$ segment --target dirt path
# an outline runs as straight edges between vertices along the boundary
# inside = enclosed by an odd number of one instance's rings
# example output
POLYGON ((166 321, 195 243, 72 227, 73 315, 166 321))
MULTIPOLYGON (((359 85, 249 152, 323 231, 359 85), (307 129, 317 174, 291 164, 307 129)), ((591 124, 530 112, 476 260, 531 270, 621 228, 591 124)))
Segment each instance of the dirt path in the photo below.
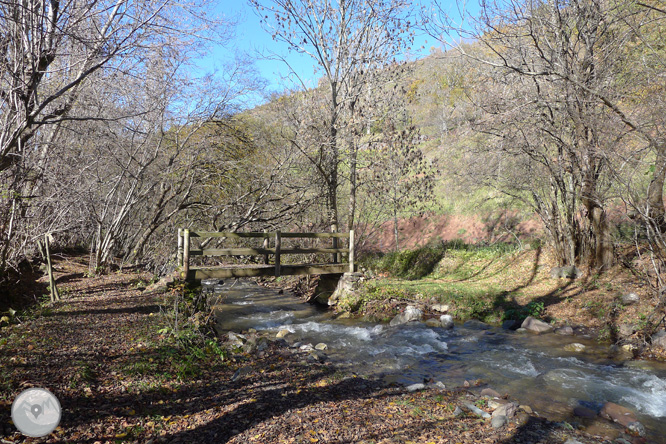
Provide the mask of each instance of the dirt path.
POLYGON ((34 318, 0 330, 0 438, 1 442, 151 443, 159 442, 181 443, 410 443, 562 443, 572 436, 584 443, 599 443, 604 441, 525 414, 501 430, 492 429, 489 422, 470 414, 455 416, 453 410, 465 400, 479 400, 465 390, 427 390, 411 393, 346 373, 329 364, 316 362, 277 343, 271 343, 266 350, 251 355, 239 353, 222 360, 210 347, 186 347, 163 334, 164 321, 160 307, 165 295, 142 292, 136 285, 145 275, 113 273, 99 278, 84 278, 85 262, 60 263, 59 283, 65 297, 62 302, 43 307, 34 318), (62 405, 62 418, 59 427, 48 437, 25 439, 10 422, 11 403, 20 392, 28 387, 45 387, 56 395, 62 405))

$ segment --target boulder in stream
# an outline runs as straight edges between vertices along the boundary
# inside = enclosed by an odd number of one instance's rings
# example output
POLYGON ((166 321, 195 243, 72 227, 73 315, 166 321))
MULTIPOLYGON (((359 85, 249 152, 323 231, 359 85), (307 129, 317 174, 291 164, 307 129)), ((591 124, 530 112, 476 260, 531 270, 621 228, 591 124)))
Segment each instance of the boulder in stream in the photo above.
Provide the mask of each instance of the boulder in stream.
POLYGON ((452 329, 454 326, 453 317, 450 315, 443 315, 441 316, 440 317, 440 321, 442 328, 447 329, 452 329))
POLYGON ((521 328, 534 332, 539 333, 543 333, 552 331, 553 327, 549 324, 543 321, 537 319, 529 315, 522 323, 521 328))
POLYGON ((567 326, 560 327, 554 330, 554 333, 565 336, 571 336, 575 333, 572 327, 567 325, 567 326))
POLYGON ((564 350, 571 352, 583 352, 586 348, 586 346, 582 344, 578 343, 570 343, 572 344, 567 344, 564 348, 564 350))
POLYGON ((600 416, 606 419, 620 424, 626 428, 630 423, 637 422, 637 418, 633 411, 627 408, 611 402, 606 402, 603 406, 600 412, 600 416))
POLYGON ((390 322, 390 326, 395 326, 405 324, 409 322, 422 320, 423 312, 418 308, 410 305, 405 308, 405 310, 393 318, 390 322))

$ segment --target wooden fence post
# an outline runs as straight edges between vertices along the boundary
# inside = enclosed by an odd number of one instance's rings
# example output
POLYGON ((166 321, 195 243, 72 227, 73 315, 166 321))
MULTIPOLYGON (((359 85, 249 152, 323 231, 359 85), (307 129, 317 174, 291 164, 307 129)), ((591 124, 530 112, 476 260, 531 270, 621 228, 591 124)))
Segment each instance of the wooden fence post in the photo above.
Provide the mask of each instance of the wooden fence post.
POLYGON ((354 234, 354 230, 352 229, 349 233, 349 272, 352 273, 355 271, 354 268, 355 255, 354 252, 354 241, 355 243, 354 234))
MULTIPOLYGON (((269 240, 268 236, 267 229, 265 229, 263 230, 264 234, 263 247, 264 249, 268 249, 269 247, 269 240)), ((264 255, 264 264, 269 264, 269 254, 267 253, 265 254, 264 255)))
POLYGON ((281 270, 281 265, 280 261, 281 261, 280 255, 281 243, 281 233, 279 229, 278 229, 275 234, 275 276, 279 278, 281 270))
POLYGON ((190 246, 190 234, 189 229, 184 229, 183 236, 184 237, 183 242, 183 267, 184 279, 187 280, 189 272, 190 246))
POLYGON ((50 254, 49 240, 50 234, 46 232, 45 237, 45 250, 47 262, 47 269, 49 280, 50 294, 52 302, 56 301, 60 301, 60 297, 54 279, 50 254))
MULTIPOLYGON (((339 246, 338 238, 337 237, 333 237, 332 240, 332 245, 333 249, 337 249, 339 246)), ((339 257, 338 253, 332 253, 333 263, 335 264, 339 263, 339 257)))
POLYGON ((179 227, 178 231, 177 262, 177 267, 182 267, 183 265, 183 235, 182 231, 184 231, 180 228, 179 227))

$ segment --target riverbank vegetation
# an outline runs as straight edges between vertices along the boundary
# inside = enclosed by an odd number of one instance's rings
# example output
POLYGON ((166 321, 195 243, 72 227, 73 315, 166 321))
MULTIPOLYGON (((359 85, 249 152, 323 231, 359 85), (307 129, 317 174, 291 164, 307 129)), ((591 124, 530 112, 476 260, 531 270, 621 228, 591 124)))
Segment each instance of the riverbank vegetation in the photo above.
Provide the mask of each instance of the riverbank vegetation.
POLYGON ((459 241, 434 244, 413 250, 366 256, 360 263, 369 279, 357 290, 339 299, 335 305, 338 310, 373 319, 387 321, 404 309, 406 305, 415 305, 434 316, 440 313, 430 311, 431 306, 439 304, 446 305, 450 314, 459 321, 474 319, 497 325, 509 320, 516 321, 515 328, 528 316, 544 320, 555 327, 572 326, 601 340, 629 346, 638 354, 645 353, 645 357, 664 359, 663 349, 649 349, 650 335, 662 320, 658 313, 659 298, 653 296, 645 284, 640 265, 631 248, 627 248, 622 263, 603 273, 571 279, 553 277, 550 270, 555 262, 554 253, 536 241, 521 248, 513 244, 471 245, 459 241))

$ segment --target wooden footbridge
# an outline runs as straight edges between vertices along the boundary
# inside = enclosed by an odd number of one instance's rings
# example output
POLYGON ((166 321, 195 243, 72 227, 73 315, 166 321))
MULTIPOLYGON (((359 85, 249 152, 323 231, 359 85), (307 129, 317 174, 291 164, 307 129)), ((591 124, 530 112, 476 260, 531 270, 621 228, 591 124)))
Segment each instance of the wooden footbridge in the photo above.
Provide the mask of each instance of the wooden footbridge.
POLYGON ((181 277, 189 281, 198 281, 209 278, 221 278, 267 276, 301 275, 318 274, 337 274, 347 272, 354 272, 354 234, 353 230, 347 233, 315 233, 249 232, 242 233, 230 232, 207 232, 184 229, 178 229, 178 265, 181 271, 181 277), (254 238, 263 239, 262 246, 257 248, 206 248, 192 249, 192 238, 244 239, 254 238), (194 256, 216 257, 225 256, 263 256, 263 264, 207 266, 193 266, 190 262, 194 256), (282 264, 282 255, 317 254, 331 254, 332 263, 316 264, 282 264), (295 238, 316 239, 330 239, 332 243, 332 248, 282 248, 282 240, 295 238), (349 248, 337 248, 340 238, 349 238, 349 248), (342 264, 342 254, 348 254, 348 263, 342 264))

